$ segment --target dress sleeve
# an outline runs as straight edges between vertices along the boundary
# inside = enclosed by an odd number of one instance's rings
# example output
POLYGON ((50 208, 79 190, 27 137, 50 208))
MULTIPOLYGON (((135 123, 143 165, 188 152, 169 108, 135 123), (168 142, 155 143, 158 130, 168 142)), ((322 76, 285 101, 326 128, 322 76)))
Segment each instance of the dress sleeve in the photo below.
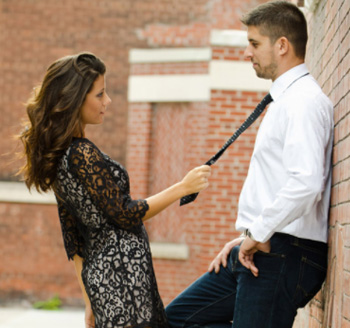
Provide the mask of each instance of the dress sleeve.
POLYGON ((57 199, 59 216, 64 244, 68 259, 73 260, 74 255, 78 255, 83 258, 83 239, 79 232, 76 219, 68 210, 64 205, 62 201, 58 197, 57 199))
POLYGON ((139 231, 142 225, 142 219, 149 207, 145 200, 132 200, 129 194, 123 193, 117 185, 107 164, 101 152, 92 144, 87 142, 80 144, 74 148, 70 155, 69 165, 72 172, 84 186, 99 210, 103 212, 108 221, 123 229, 133 231, 139 231))

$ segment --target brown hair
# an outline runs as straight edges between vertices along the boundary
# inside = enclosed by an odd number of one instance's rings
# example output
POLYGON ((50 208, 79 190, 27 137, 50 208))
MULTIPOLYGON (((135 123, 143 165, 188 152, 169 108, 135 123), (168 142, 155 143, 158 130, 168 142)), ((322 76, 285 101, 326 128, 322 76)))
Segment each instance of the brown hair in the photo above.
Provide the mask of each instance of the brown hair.
POLYGON ((305 58, 307 39, 308 41, 307 30, 307 23, 304 14, 300 11, 298 7, 293 4, 286 1, 274 1, 265 3, 255 8, 243 17, 241 21, 247 26, 255 26, 260 28, 260 33, 270 38, 271 43, 275 43, 275 41, 281 37, 286 37, 293 46, 296 56, 303 59, 305 58))
POLYGON ((29 120, 19 137, 24 146, 24 155, 26 163, 19 172, 24 174, 25 183, 29 189, 34 185, 38 191, 46 191, 53 187, 56 177, 58 163, 64 152, 72 141, 73 137, 83 137, 83 131, 80 118, 80 110, 96 79, 106 71, 104 63, 92 53, 81 53, 76 55, 63 57, 49 66, 43 80, 42 84, 34 90, 33 96, 28 100, 26 107, 29 120))

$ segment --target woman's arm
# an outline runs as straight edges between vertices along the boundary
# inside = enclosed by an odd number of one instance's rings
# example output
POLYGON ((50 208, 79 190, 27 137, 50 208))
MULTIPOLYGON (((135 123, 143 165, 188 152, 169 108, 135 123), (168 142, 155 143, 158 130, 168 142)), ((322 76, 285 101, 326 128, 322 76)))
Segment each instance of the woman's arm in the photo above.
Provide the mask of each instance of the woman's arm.
POLYGON ((70 167, 72 172, 84 186, 97 206, 111 222, 117 224, 120 228, 131 231, 140 229, 142 222, 154 216, 183 196, 201 191, 208 186, 208 179, 211 169, 208 165, 203 165, 192 170, 179 182, 159 193, 145 200, 132 200, 129 194, 123 193, 115 182, 101 152, 91 142, 84 142, 73 148, 70 154, 70 167))
POLYGON ((154 216, 179 199, 184 196, 189 194, 196 193, 204 189, 208 186, 208 178, 210 175, 211 168, 206 165, 202 165, 204 166, 197 167, 192 170, 184 177, 182 181, 177 183, 155 195, 148 198, 146 200, 148 204, 149 208, 146 214, 143 218, 143 222, 154 216))
POLYGON ((73 259, 74 261, 75 269, 78 280, 80 286, 82 291, 85 304, 85 327, 88 328, 94 328, 95 326, 95 319, 91 308, 91 304, 85 289, 85 287, 83 283, 81 275, 83 264, 83 258, 77 255, 74 255, 73 259))

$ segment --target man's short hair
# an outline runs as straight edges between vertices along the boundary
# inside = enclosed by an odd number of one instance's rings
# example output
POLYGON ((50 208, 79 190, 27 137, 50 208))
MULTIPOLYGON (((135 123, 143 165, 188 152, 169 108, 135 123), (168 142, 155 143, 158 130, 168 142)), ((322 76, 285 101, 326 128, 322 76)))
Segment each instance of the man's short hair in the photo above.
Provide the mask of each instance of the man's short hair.
POLYGON ((281 37, 286 37, 293 46, 296 56, 300 58, 305 58, 307 39, 308 39, 307 32, 307 23, 304 15, 296 5, 286 1, 273 1, 271 2, 265 3, 255 8, 245 15, 240 21, 247 26, 255 26, 259 28, 261 34, 269 37, 271 42, 274 43, 281 37))

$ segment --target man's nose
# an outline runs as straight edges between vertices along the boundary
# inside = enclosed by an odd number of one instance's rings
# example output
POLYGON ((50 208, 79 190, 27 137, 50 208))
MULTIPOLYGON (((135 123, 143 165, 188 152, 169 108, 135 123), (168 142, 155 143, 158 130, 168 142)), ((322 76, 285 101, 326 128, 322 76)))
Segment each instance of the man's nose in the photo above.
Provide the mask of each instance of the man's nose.
POLYGON ((252 56, 252 51, 251 51, 249 46, 247 46, 244 52, 244 55, 245 59, 251 59, 253 55, 252 56))

